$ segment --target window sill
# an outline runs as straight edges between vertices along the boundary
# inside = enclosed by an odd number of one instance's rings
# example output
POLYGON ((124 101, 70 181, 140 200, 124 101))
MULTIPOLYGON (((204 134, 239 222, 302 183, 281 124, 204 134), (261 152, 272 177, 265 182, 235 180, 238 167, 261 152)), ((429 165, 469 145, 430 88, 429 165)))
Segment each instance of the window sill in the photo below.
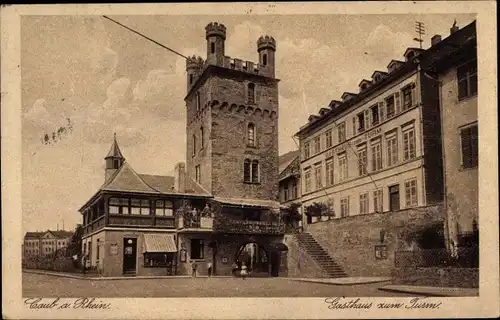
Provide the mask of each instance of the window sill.
POLYGON ((458 97, 458 101, 461 102, 462 102, 475 98, 477 98, 477 92, 476 94, 468 96, 462 97, 463 98, 458 97))
POLYGON ((243 181, 244 184, 255 185, 259 185, 262 183, 258 182, 255 182, 243 181))
POLYGON ((457 171, 462 172, 464 172, 471 171, 479 168, 477 167, 479 166, 464 168, 466 167, 461 166, 459 170, 457 171))
POLYGON ((247 144, 247 148, 257 149, 257 146, 255 145, 251 145, 247 144))

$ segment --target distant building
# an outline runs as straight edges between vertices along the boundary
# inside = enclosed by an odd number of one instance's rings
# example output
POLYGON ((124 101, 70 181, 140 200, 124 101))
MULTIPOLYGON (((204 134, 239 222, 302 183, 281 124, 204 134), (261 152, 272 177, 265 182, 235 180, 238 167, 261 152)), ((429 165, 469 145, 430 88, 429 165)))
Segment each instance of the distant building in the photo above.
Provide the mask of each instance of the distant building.
POLYGON ((23 253, 25 257, 32 256, 45 255, 53 253, 68 246, 72 236, 74 232, 60 230, 56 231, 48 230, 44 232, 28 232, 25 234, 23 246, 23 253))
POLYGON ((474 22, 459 30, 455 27, 450 30, 452 35, 442 41, 440 35, 433 36, 433 47, 422 58, 422 67, 425 71, 427 77, 438 80, 441 94, 440 99, 442 126, 445 193, 447 220, 446 233, 450 241, 459 246, 468 246, 472 236, 478 228, 478 111, 477 92, 478 94, 477 62, 476 23, 474 22))
POLYGON ((300 206, 300 151, 292 151, 281 156, 280 155, 279 178, 279 192, 280 202, 285 208, 295 204, 299 206, 298 209, 300 214, 302 215, 302 209, 300 206))

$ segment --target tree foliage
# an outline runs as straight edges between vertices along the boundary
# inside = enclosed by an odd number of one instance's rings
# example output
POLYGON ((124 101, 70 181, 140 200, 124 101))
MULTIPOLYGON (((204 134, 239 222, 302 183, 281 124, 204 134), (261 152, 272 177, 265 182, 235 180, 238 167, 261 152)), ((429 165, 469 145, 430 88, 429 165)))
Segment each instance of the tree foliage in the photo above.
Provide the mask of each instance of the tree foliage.
POLYGON ((82 250, 82 246, 83 226, 80 224, 78 224, 75 231, 72 236, 70 242, 68 246, 68 254, 72 256, 76 255, 81 258, 82 250))

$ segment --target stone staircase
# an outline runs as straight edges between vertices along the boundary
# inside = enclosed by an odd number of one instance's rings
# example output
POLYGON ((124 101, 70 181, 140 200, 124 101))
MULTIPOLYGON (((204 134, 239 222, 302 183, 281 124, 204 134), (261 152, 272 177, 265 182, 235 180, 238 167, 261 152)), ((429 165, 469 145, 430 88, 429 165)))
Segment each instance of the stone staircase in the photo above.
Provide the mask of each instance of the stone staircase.
POLYGON ((338 278, 347 277, 347 275, 342 269, 335 261, 314 238, 311 234, 306 232, 294 234, 294 235, 297 240, 299 247, 306 251, 309 255, 323 270, 326 277, 333 278, 338 278))

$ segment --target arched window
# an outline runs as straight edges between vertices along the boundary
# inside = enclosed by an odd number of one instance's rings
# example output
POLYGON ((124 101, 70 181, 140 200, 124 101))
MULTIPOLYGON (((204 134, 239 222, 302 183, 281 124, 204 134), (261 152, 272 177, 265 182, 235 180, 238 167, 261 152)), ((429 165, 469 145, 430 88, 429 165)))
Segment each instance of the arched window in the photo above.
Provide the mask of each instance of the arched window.
POLYGON ((248 126, 247 137, 247 142, 248 146, 255 147, 256 143, 255 144, 256 140, 255 125, 252 123, 251 122, 248 126))
POLYGON ((267 66, 267 54, 263 54, 263 65, 266 66, 267 66))
POLYGON ((255 84, 251 83, 249 83, 248 86, 248 93, 247 91, 248 97, 248 103, 251 104, 255 103, 255 84))
POLYGON ((192 154, 193 156, 196 155, 196 137, 193 133, 192 139, 193 141, 192 150, 192 154))
POLYGON ((211 52, 212 54, 215 53, 215 44, 213 41, 211 44, 211 52))

